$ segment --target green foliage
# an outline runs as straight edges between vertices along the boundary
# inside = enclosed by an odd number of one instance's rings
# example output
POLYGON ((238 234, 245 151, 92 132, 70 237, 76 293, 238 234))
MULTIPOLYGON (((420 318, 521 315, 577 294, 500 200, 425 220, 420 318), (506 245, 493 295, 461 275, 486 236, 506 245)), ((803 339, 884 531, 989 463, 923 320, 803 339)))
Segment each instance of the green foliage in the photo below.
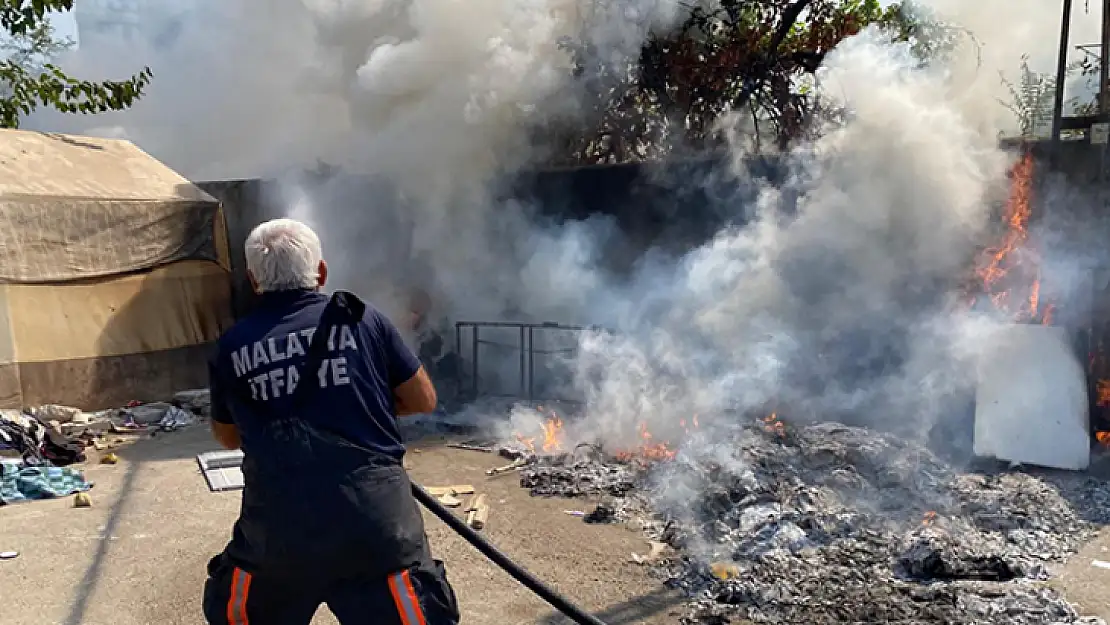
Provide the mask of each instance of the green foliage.
POLYGON ((1001 102, 1015 114, 1021 137, 1033 137, 1037 123, 1050 122, 1056 83, 1055 76, 1030 69, 1028 56, 1023 56, 1020 65, 1020 72, 1017 85, 1002 76, 1002 81, 1010 94, 1010 102, 1001 102))
MULTIPOLYGON (((1028 138, 1036 136, 1038 125, 1045 129, 1041 132, 1050 134, 1057 81, 1055 73, 1037 71, 1030 67, 1028 56, 1023 54, 1016 81, 1009 79, 1005 74, 1001 74, 1001 81, 1009 93, 1009 99, 998 101, 1014 114, 1020 136, 1028 138)), ((1070 62, 1065 68, 1065 85, 1076 78, 1085 80, 1087 88, 1065 102, 1064 115, 1095 115, 1098 111, 1098 82, 1100 78, 1099 57, 1086 48, 1080 48, 1085 53, 1080 59, 1070 62)), ((1064 138, 1070 137, 1075 138, 1080 131, 1064 130, 1064 138)))
MULTIPOLYGON (((35 28, 30 31, 0 39, 0 57, 17 65, 37 74, 44 70, 45 65, 61 53, 72 48, 75 44, 72 39, 58 37, 49 21, 43 21, 35 28)), ((5 85, 0 85, 0 90, 4 89, 5 85)))
POLYGON ((41 106, 48 106, 65 113, 93 113, 127 109, 139 99, 153 76, 149 67, 122 81, 88 81, 71 77, 50 61, 56 54, 71 46, 72 42, 57 39, 46 17, 49 12, 73 10, 73 0, 0 0, 0 24, 9 36, 0 47, 6 54, 0 65, 0 127, 18 128, 21 118, 41 106))
POLYGON ((661 158, 677 146, 709 150, 723 140, 719 122, 723 116, 736 113, 750 116, 757 133, 762 130, 780 147, 807 133, 819 108, 812 77, 829 51, 846 38, 873 24, 886 29, 896 39, 910 42, 920 58, 936 57, 953 48, 962 35, 945 24, 924 19, 916 8, 901 3, 884 8, 878 0, 720 0, 708 8, 695 4, 677 30, 650 36, 637 58, 618 63, 602 58, 580 42, 563 42, 576 60, 576 73, 590 96, 597 127, 584 138, 573 132, 561 152, 573 163, 615 162, 661 158))
POLYGON ((933 62, 949 60, 962 44, 969 43, 974 46, 978 57, 979 43, 971 32, 961 27, 941 20, 933 11, 911 0, 906 0, 901 4, 892 6, 883 14, 882 24, 890 30, 895 40, 909 42, 914 54, 923 64, 933 62))

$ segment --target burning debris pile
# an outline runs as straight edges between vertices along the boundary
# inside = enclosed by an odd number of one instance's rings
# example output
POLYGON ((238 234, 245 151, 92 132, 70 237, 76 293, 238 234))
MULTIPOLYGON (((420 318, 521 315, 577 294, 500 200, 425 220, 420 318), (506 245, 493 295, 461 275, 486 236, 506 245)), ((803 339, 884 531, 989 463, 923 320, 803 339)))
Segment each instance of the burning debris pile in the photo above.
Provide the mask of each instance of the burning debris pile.
POLYGON ((638 488, 647 485, 642 481, 647 473, 628 463, 605 463, 599 449, 584 445, 577 448, 574 453, 555 456, 538 457, 522 472, 521 486, 528 489, 533 496, 556 496, 570 498, 593 496, 627 497, 638 488))
POLYGON ((671 462, 640 463, 605 458, 599 452, 537 456, 522 471, 521 484, 536 495, 603 496, 603 502, 591 517, 617 520, 644 513, 648 538, 669 544, 679 554, 657 568, 668 584, 685 590, 692 598, 685 623, 725 623, 731 616, 759 623, 1082 623, 1072 606, 1041 582, 1048 577, 1046 566, 1068 556, 1093 534, 1094 524, 1109 521, 1110 486, 1082 475, 1052 476, 1019 472, 965 473, 952 470, 924 447, 865 429, 827 423, 788 429, 775 419, 743 427, 711 443, 694 438, 671 462))
MULTIPOLYGON (((522 469, 521 486, 528 489, 533 496, 555 496, 568 498, 607 496, 627 499, 644 490, 648 485, 646 481, 654 462, 672 459, 677 455, 668 443, 655 441, 645 424, 641 424, 639 430, 640 443, 635 448, 609 454, 599 445, 584 443, 569 448, 563 419, 554 411, 545 410, 541 405, 535 412, 542 419, 538 426, 540 436, 526 437, 518 433, 510 444, 502 448, 501 455, 517 459, 517 467, 522 469)), ((692 427, 697 427, 697 420, 695 416, 692 427)))

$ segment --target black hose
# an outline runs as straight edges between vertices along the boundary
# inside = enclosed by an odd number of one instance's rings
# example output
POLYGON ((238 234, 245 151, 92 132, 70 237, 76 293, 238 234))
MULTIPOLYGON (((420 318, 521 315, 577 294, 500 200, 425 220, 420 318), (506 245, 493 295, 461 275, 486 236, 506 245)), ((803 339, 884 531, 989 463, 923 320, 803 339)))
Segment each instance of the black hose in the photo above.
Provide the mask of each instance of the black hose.
POLYGON ((580 625, 606 625, 603 621, 581 609, 514 562, 466 524, 419 485, 413 482, 412 489, 414 497, 425 507, 487 557, 519 582, 560 612, 580 625))

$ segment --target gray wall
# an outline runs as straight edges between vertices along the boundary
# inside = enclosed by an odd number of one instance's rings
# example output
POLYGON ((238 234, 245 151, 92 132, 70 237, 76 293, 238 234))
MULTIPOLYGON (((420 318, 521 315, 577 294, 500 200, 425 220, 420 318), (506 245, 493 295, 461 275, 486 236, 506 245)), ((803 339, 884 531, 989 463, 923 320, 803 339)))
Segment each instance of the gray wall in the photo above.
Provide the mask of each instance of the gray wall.
POLYGON ((268 182, 257 179, 243 180, 201 182, 197 185, 221 202, 226 221, 232 273, 232 297, 233 313, 238 319, 251 307, 253 296, 246 274, 243 246, 247 236, 253 227, 270 218, 267 207, 262 200, 264 187, 268 182))

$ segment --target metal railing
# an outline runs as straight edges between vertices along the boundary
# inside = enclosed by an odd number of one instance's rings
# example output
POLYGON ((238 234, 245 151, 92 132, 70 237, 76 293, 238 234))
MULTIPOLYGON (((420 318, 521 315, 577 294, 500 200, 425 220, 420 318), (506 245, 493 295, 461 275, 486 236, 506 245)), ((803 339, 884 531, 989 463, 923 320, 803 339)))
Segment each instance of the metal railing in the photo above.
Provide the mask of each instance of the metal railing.
POLYGON ((471 321, 461 321, 455 323, 455 352, 459 354, 466 366, 458 368, 458 392, 462 399, 472 400, 481 397, 511 397, 531 401, 576 401, 572 398, 538 397, 536 385, 536 357, 550 355, 570 355, 577 351, 577 347, 553 349, 543 349, 536 346, 537 332, 565 331, 578 333, 592 329, 586 326, 561 324, 552 322, 535 323, 491 321, 487 322, 471 321), (516 394, 483 392, 481 388, 481 366, 480 349, 482 345, 519 352, 519 386, 516 394), (516 344, 482 339, 482 329, 518 330, 516 344), (464 357, 464 335, 469 330, 469 357, 464 357))

